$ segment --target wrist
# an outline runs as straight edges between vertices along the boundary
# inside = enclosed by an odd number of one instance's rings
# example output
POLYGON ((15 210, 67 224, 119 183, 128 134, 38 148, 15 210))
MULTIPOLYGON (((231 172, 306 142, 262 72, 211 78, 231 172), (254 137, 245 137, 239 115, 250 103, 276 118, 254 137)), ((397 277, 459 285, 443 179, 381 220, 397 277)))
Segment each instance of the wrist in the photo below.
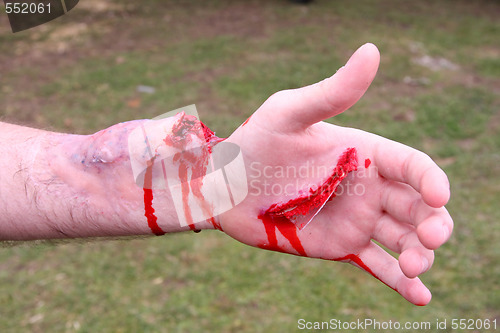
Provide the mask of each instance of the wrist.
MULTIPOLYGON (((101 146, 99 140, 99 133, 92 135, 75 135, 55 133, 48 133, 41 143, 40 152, 36 158, 31 171, 28 185, 34 193, 38 193, 37 207, 42 215, 46 216, 47 222, 55 234, 48 238, 115 236, 136 234, 140 231, 127 221, 122 219, 116 205, 116 191, 108 164, 118 166, 123 158, 111 147, 101 146)), ((114 172, 120 174, 120 168, 114 168, 114 172)), ((119 194, 126 197, 126 193, 119 194)))
MULTIPOLYGON (((39 161, 41 170, 48 170, 54 180, 47 194, 47 206, 58 207, 53 210, 47 209, 49 217, 61 235, 67 237, 112 236, 150 234, 160 235, 173 232, 219 228, 218 218, 210 214, 203 218, 195 214, 201 212, 208 213, 206 203, 197 191, 197 185, 202 184, 206 175, 206 170, 203 166, 208 162, 209 154, 205 156, 196 156, 195 160, 180 160, 187 148, 179 143, 179 135, 174 127, 182 122, 178 116, 158 121, 142 120, 119 124, 94 134, 85 136, 58 134, 51 134, 47 144, 45 158, 39 161), (139 142, 149 141, 151 155, 141 146, 134 146, 133 137, 138 131, 141 135, 139 142), (163 186, 157 186, 158 179, 164 178, 165 171, 170 175, 163 186), (188 174, 184 180, 180 173, 182 167, 188 168, 188 174), (66 199, 56 204, 55 195, 66 199), (133 171, 138 162, 141 166, 138 172, 133 171), (143 132, 148 132, 148 140, 144 140, 143 132), (184 200, 184 196, 191 197, 190 201, 184 200), (185 213, 192 215, 187 219, 185 213), (176 144, 167 144, 177 140, 176 144)), ((196 128, 188 128, 184 136, 191 136, 191 143, 200 138, 196 128)), ((209 142, 202 138, 200 149, 210 154, 209 142)))
POLYGON ((209 129, 194 116, 181 112, 170 118, 145 122, 130 133, 128 143, 135 182, 144 188, 144 202, 148 223, 152 215, 148 215, 148 207, 151 211, 151 199, 169 204, 158 205, 158 221, 160 221, 166 207, 174 217, 170 220, 176 225, 169 225, 176 231, 185 230, 220 229, 218 218, 218 185, 214 184, 210 175, 213 163, 212 156, 212 150, 222 139, 217 138, 213 132, 209 129))
MULTIPOLYGON (((45 188, 45 210, 54 229, 60 233, 59 237, 84 237, 146 235, 152 234, 145 212, 143 188, 135 183, 131 168, 129 151, 127 145, 129 133, 143 122, 142 120, 118 124, 91 135, 51 134, 46 144, 45 152, 37 161, 39 170, 47 170, 47 174, 36 177, 35 182, 47 183, 46 177, 50 177, 50 185, 45 188)), ((156 215, 161 211, 162 228, 167 232, 180 231, 170 228, 171 215, 167 209, 159 206, 156 215)), ((154 207, 166 204, 155 199, 154 207)))
MULTIPOLYGON (((3 217, 6 233, 2 236, 8 239, 23 239, 136 235, 157 233, 152 226, 156 223, 159 233, 220 228, 218 218, 212 209, 217 202, 217 191, 206 198, 207 168, 214 145, 221 141, 198 120, 180 115, 157 121, 142 120, 119 124, 92 135, 76 135, 53 133, 18 127, 14 130, 22 129, 24 136, 4 135, 8 139, 15 136, 16 146, 4 148, 6 156, 17 156, 21 161, 22 169, 18 171, 13 167, 15 163, 6 163, 12 170, 8 174, 21 175, 22 180, 11 186, 15 196, 3 217), (140 127, 144 128, 145 124, 153 125, 153 134, 161 139, 151 146, 154 155, 149 155, 139 149, 131 149, 130 140, 131 134, 140 127), (162 187, 149 186, 143 181, 148 169, 147 165, 154 162, 165 178, 166 186, 162 187), (145 166, 142 171, 142 181, 134 171, 134 163, 141 159, 145 166), (190 155, 192 147, 203 153, 200 155, 190 155), (167 181, 164 170, 169 168, 171 177, 167 181), (17 222, 23 218, 27 219, 26 224, 17 222), (185 218, 191 213, 191 220, 185 218), (172 163, 166 163, 169 157, 172 163)), ((0 192, 3 198, 8 191, 0 192)))

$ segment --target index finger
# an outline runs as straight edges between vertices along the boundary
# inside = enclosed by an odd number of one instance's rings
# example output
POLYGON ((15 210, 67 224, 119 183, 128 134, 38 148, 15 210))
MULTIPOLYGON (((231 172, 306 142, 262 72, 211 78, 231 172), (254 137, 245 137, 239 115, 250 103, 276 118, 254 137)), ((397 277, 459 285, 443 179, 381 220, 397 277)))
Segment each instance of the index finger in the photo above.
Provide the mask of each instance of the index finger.
POLYGON ((425 203, 432 207, 438 208, 444 206, 448 201, 450 197, 450 190, 448 178, 444 172, 427 154, 410 147, 387 139, 382 138, 375 146, 374 163, 377 167, 380 175, 390 180, 407 183, 420 193, 425 203))

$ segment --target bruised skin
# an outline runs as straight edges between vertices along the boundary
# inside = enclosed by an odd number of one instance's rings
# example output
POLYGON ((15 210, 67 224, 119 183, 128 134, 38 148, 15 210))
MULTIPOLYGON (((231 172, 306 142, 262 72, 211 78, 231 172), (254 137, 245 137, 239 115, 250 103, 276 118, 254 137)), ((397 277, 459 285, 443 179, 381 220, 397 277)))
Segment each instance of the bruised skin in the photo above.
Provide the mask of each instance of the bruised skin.
MULTIPOLYGON (((194 117, 180 112, 175 117, 164 120, 160 120, 158 130, 162 128, 167 131, 163 141, 164 147, 148 147, 143 153, 152 157, 148 160, 144 176, 144 185, 142 189, 143 215, 149 228, 154 235, 160 236, 166 233, 158 223, 159 219, 169 224, 178 223, 174 218, 170 221, 164 221, 170 217, 163 215, 162 207, 172 200, 165 190, 153 190, 153 166, 163 164, 161 149, 170 148, 167 152, 176 152, 173 161, 178 169, 177 174, 182 185, 183 208, 190 230, 199 231, 195 226, 188 203, 188 197, 191 192, 196 197, 201 208, 209 215, 212 209, 203 196, 201 189, 206 172, 212 147, 223 139, 217 137, 214 132, 194 117), (198 147, 193 151, 192 146, 198 147)), ((98 192, 103 189, 101 197, 98 201, 103 203, 107 201, 106 188, 122 194, 123 202, 106 203, 106 207, 114 207, 118 212, 119 206, 131 206, 121 211, 137 210, 137 187, 130 185, 129 179, 133 182, 133 176, 129 170, 130 160, 127 144, 130 133, 140 126, 144 126, 150 120, 141 120, 118 124, 88 137, 82 137, 83 141, 75 138, 75 142, 67 142, 66 146, 84 146, 76 151, 85 151, 85 155, 75 155, 75 167, 84 169, 89 180, 79 179, 74 185, 82 192, 98 192), (115 182, 107 184, 108 179, 112 180, 118 177, 103 176, 109 171, 110 164, 114 166, 112 173, 116 174, 117 170, 122 170, 121 175, 122 182, 115 182), (105 181, 95 182, 96 176, 105 181), (89 186, 96 186, 98 189, 90 189, 89 186)), ((59 173, 68 173, 67 180, 71 179, 72 168, 59 167, 59 173)), ((212 217, 207 221, 214 228, 220 229, 219 223, 212 217)), ((201 222, 200 227, 205 225, 201 222)))
POLYGON ((127 147, 127 141, 129 133, 144 121, 139 120, 121 123, 91 135, 71 135, 55 134, 50 145, 47 149, 47 166, 51 171, 53 175, 49 180, 37 176, 35 186, 50 184, 50 186, 44 186, 44 191, 49 195, 54 194, 60 197, 68 197, 72 213, 71 218, 57 226, 57 230, 66 237, 87 237, 107 235, 127 235, 131 232, 138 234, 143 234, 145 230, 129 219, 142 209, 141 197, 137 187, 133 181, 133 176, 130 167, 130 157, 127 147), (96 226, 81 233, 75 230, 71 223, 83 223, 96 226))
MULTIPOLYGON (((141 154, 150 155, 144 175, 144 184, 142 189, 143 215, 149 228, 154 235, 160 236, 165 234, 164 229, 158 223, 159 219, 168 224, 173 224, 177 223, 176 219, 168 220, 169 216, 164 215, 162 206, 168 206, 172 198, 168 195, 168 191, 160 190, 153 190, 153 166, 162 164, 163 149, 167 148, 166 153, 176 152, 173 160, 178 170, 178 176, 182 186, 183 206, 189 228, 194 231, 198 231, 193 222, 190 208, 187 201, 190 192, 196 197, 201 207, 206 213, 210 215, 211 208, 207 203, 201 191, 212 147, 223 139, 218 138, 211 130, 193 116, 179 113, 175 117, 157 121, 159 126, 154 131, 164 131, 166 134, 163 140, 163 147, 149 147, 149 139, 147 149, 141 154), (199 147, 193 150, 192 146, 199 147)), ((147 136, 143 126, 151 120, 139 120, 118 124, 85 138, 79 145, 86 148, 78 150, 87 152, 83 157, 74 157, 82 162, 75 165, 86 170, 86 175, 93 179, 75 184, 80 190, 86 191, 86 187, 96 183, 93 178, 98 176, 106 182, 118 177, 103 176, 109 171, 108 165, 114 165, 112 173, 122 170, 121 182, 116 182, 108 184, 98 183, 100 189, 112 189, 116 192, 121 193, 124 200, 122 202, 108 203, 107 207, 114 207, 118 210, 121 205, 131 205, 124 212, 131 209, 137 210, 137 187, 129 185, 134 178, 130 171, 130 158, 127 144, 130 133, 141 126, 146 140, 147 136)), ((215 219, 211 218, 208 222, 215 228, 221 229, 215 219)), ((106 202, 107 192, 103 190, 101 202, 106 202)), ((76 143, 68 142, 67 144, 75 147, 76 143)), ((72 170, 67 168, 59 168, 59 170, 72 170)), ((204 226, 203 222, 200 227, 204 226)))
MULTIPOLYGON (((161 159, 162 149, 170 147, 167 153, 190 148, 192 143, 201 146, 197 151, 202 153, 202 157, 191 154, 179 154, 176 168, 183 183, 190 185, 183 189, 187 197, 190 192, 197 198, 201 208, 207 212, 211 209, 206 203, 200 190, 211 150, 214 145, 223 140, 219 138, 207 127, 192 116, 182 115, 158 121, 158 128, 153 126, 154 130, 166 133, 162 147, 152 147, 151 152, 140 150, 136 154, 147 156, 148 161, 144 176, 144 186, 138 187, 135 182, 130 165, 131 158, 144 160, 144 157, 131 156, 128 147, 129 136, 134 130, 152 121, 140 120, 121 123, 91 135, 61 135, 56 154, 49 151, 48 166, 52 171, 56 180, 42 178, 38 180, 41 184, 50 183, 50 187, 46 189, 60 196, 71 196, 71 202, 74 219, 79 220, 79 215, 96 222, 95 233, 76 234, 70 224, 57 227, 63 235, 75 237, 96 236, 103 234, 116 235, 127 235, 131 232, 137 234, 152 233, 160 236, 168 232, 185 231, 186 227, 181 227, 171 209, 173 200, 168 190, 152 189, 153 173, 153 166, 163 163, 161 159), (71 193, 60 193, 58 183, 70 185, 71 193), (95 216, 87 216, 87 211, 98 212, 95 216), (139 221, 144 221, 143 225, 135 223, 139 221)), ((194 224, 190 224, 190 230, 207 228, 207 222, 213 228, 221 228, 215 217, 200 223, 194 229, 194 224)), ((185 208, 189 210, 186 200, 185 208)))

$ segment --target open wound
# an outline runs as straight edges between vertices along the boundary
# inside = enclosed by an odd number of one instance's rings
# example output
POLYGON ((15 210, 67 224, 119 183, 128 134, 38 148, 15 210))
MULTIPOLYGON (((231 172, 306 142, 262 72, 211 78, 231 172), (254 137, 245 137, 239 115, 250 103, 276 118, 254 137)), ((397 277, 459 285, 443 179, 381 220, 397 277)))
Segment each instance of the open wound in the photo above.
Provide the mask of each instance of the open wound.
POLYGON ((240 181, 246 178, 246 172, 240 149, 237 145, 225 142, 199 120, 195 107, 192 106, 170 112, 156 119, 170 118, 170 120, 153 120, 142 125, 129 136, 129 149, 134 177, 137 184, 144 189, 145 214, 152 232, 156 234, 163 234, 157 225, 153 207, 153 189, 170 191, 173 202, 155 204, 174 206, 180 225, 187 226, 192 230, 197 230, 195 223, 208 221, 216 228, 221 229, 215 217, 232 208, 243 200, 248 192, 246 182, 240 181))
POLYGON ((343 179, 351 172, 357 170, 358 165, 357 152, 355 148, 348 148, 343 152, 331 174, 318 188, 311 188, 308 193, 290 200, 285 203, 276 203, 272 205, 264 212, 257 217, 262 220, 264 224, 268 239, 266 244, 261 244, 259 247, 277 251, 286 252, 277 244, 276 230, 277 228, 299 255, 306 255, 306 254, 297 235, 297 230, 302 230, 308 225, 324 206, 328 201, 335 197, 335 191, 343 179))

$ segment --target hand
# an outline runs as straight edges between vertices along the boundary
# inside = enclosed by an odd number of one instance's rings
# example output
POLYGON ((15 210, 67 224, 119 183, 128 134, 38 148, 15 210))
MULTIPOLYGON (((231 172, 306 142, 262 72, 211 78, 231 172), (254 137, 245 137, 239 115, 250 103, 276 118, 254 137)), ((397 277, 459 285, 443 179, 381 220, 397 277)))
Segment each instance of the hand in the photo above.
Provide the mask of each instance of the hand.
POLYGON ((240 145, 246 164, 249 193, 246 199, 234 209, 222 215, 220 219, 222 229, 230 236, 248 245, 309 257, 349 262, 365 270, 415 304, 424 305, 430 301, 431 293, 416 276, 430 269, 434 258, 433 250, 446 242, 453 229, 452 219, 444 207, 450 196, 448 179, 443 171, 425 154, 402 144, 360 130, 336 126, 321 121, 347 110, 362 96, 375 76, 379 62, 379 52, 373 44, 366 44, 353 54, 349 62, 332 77, 313 85, 299 89, 279 92, 272 96, 241 126, 226 140, 240 145), (293 222, 294 218, 311 209, 317 210, 326 202, 324 206, 310 223, 302 230, 293 222), (372 239, 400 254, 398 261, 375 243, 372 239), (336 187, 336 194, 328 201, 329 195, 336 187))

